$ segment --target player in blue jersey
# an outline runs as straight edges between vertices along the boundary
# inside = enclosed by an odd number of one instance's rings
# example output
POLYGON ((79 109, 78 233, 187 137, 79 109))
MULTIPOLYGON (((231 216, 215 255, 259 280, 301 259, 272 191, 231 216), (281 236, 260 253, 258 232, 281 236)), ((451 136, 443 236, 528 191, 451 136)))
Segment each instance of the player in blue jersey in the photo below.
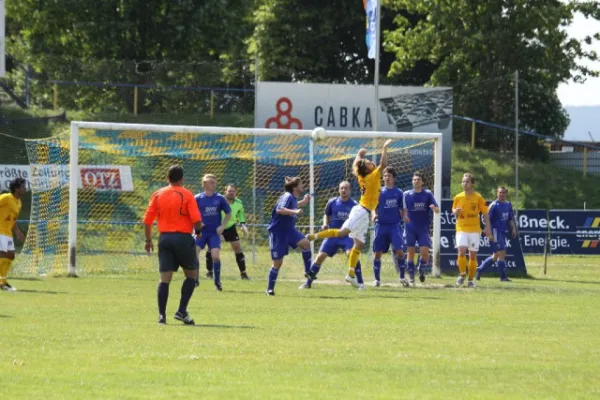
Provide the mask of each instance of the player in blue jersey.
POLYGON ((301 207, 305 206, 311 199, 310 195, 306 194, 301 202, 296 200, 304 190, 302 182, 299 177, 286 177, 284 187, 286 192, 281 195, 273 209, 271 219, 268 227, 269 237, 269 244, 273 265, 269 272, 266 294, 271 297, 275 295, 274 289, 279 271, 283 263, 283 259, 288 253, 289 247, 295 248, 300 247, 302 250, 302 255, 304 263, 305 274, 309 273, 312 255, 308 239, 296 229, 296 223, 297 219, 303 212, 301 207))
POLYGON ((213 265, 213 277, 215 286, 218 291, 222 291, 222 285, 220 279, 221 264, 220 259, 221 235, 231 216, 231 209, 225 197, 216 192, 217 181, 215 176, 211 174, 206 174, 202 180, 202 185, 205 191, 196 195, 195 199, 201 214, 204 225, 200 237, 196 237, 196 252, 200 261, 200 252, 207 246, 211 254, 213 265), (221 214, 222 210, 225 214, 225 218, 222 219, 221 214))
POLYGON ((417 242, 419 246, 420 257, 418 267, 419 278, 420 282, 425 282, 425 267, 429 262, 429 249, 431 245, 431 240, 429 232, 430 224, 430 210, 436 213, 440 212, 439 207, 431 191, 423 188, 423 181, 421 173, 415 172, 412 178, 413 189, 404 193, 403 203, 403 207, 405 211, 405 223, 404 238, 408 256, 408 266, 410 281, 414 285, 415 269, 414 261, 415 255, 415 249, 417 242))
POLYGON ((513 239, 517 236, 516 226, 514 220, 514 215, 511 202, 506 200, 506 196, 508 191, 506 187, 500 186, 497 190, 497 199, 489 205, 489 219, 492 229, 493 242, 491 240, 492 256, 488 257, 477 269, 476 274, 476 279, 479 280, 482 271, 496 263, 500 274, 500 280, 506 282, 510 282, 506 272, 506 261, 505 263, 507 237, 510 229, 510 234, 513 239))
MULTIPOLYGON (((344 181, 339 184, 339 196, 330 199, 327 204, 324 212, 322 230, 331 229, 340 229, 349 216, 351 209, 359 203, 350 197, 351 189, 350 182, 344 181)), ((308 280, 298 289, 307 289, 311 288, 312 282, 317 279, 317 275, 323 263, 327 257, 333 257, 341 248, 348 256, 353 246, 353 238, 347 237, 338 237, 328 238, 323 241, 318 254, 311 267, 309 272, 306 276, 308 280)), ((362 275, 360 259, 355 269, 356 277, 358 281, 360 290, 364 290, 364 283, 362 275)))
POLYGON ((381 256, 388 251, 391 243, 394 254, 396 265, 401 275, 401 283, 407 287, 407 282, 404 278, 405 262, 406 262, 403 250, 402 221, 403 209, 403 192, 395 186, 395 180, 397 173, 393 167, 386 167, 383 172, 384 187, 380 190, 378 205, 374 211, 373 216, 375 224, 375 236, 373 244, 374 259, 373 262, 373 268, 375 280, 372 285, 377 287, 381 285, 381 256))

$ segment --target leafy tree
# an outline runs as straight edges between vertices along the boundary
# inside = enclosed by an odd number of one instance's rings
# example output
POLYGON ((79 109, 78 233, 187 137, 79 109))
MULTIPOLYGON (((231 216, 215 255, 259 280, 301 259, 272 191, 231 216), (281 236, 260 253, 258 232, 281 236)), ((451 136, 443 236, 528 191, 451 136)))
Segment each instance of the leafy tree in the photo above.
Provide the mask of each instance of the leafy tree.
MULTIPOLYGON (((387 5, 398 13, 394 21, 396 28, 385 33, 386 48, 396 55, 390 71, 391 76, 405 73, 424 61, 436 65, 428 84, 454 87, 454 113, 512 126, 514 122, 514 71, 519 71, 520 97, 519 116, 521 127, 556 137, 562 137, 569 121, 555 93, 559 83, 572 79, 582 81, 588 76, 597 76, 597 72, 585 67, 579 60, 597 60, 597 54, 583 50, 581 42, 568 37, 564 28, 570 23, 577 12, 596 19, 600 19, 600 7, 598 1, 516 0, 455 1, 451 0, 389 0, 387 5)), ((536 140, 524 140, 525 154, 533 156, 539 152, 536 140)), ((499 142, 489 135, 477 135, 487 141, 486 147, 496 149, 499 142)), ((591 33, 586 42, 600 39, 600 35, 591 33)))
MULTIPOLYGON (((244 41, 252 31, 249 18, 253 4, 253 0, 104 0, 95 2, 84 0, 8 0, 7 4, 8 52, 17 60, 32 67, 37 77, 36 85, 45 85, 46 80, 56 80, 199 86, 244 85, 248 82, 240 75, 244 70, 231 61, 247 56, 244 41)), ((120 109, 118 98, 123 99, 131 110, 132 90, 128 88, 109 89, 101 91, 95 88, 73 86, 61 88, 61 103, 70 102, 72 107, 91 109, 106 109, 109 105, 120 109)), ((199 101, 189 93, 172 93, 167 95, 182 97, 169 101, 178 105, 180 100, 195 103, 199 101)), ((145 94, 155 104, 160 104, 166 92, 146 90, 145 94)), ((43 87, 34 93, 44 93, 45 98, 38 99, 38 103, 48 103, 49 87, 43 87)), ((17 82, 22 82, 22 71, 15 71, 17 82)))

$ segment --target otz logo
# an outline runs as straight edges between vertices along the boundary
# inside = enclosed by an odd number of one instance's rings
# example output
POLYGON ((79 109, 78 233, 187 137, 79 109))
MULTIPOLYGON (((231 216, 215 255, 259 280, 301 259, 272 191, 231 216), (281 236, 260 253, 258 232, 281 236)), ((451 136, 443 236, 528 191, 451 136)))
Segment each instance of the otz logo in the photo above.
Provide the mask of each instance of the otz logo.
POLYGON ((268 119, 265 125, 266 128, 291 129, 302 129, 303 127, 302 122, 296 118, 291 115, 292 109, 292 103, 290 99, 286 97, 281 97, 276 103, 276 107, 277 115, 268 119))

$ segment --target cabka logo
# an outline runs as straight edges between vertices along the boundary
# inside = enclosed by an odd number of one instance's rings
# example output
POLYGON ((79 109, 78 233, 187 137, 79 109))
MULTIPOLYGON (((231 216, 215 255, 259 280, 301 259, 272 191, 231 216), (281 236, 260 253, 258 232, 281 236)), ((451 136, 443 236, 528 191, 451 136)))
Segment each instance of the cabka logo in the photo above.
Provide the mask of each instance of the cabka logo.
POLYGON ((303 127, 302 122, 296 118, 291 115, 292 109, 292 103, 290 99, 286 97, 280 97, 276 103, 276 107, 277 115, 268 119, 265 125, 266 128, 291 129, 302 129, 303 127))
POLYGON ((600 217, 588 217, 585 222, 584 225, 577 230, 576 235, 578 239, 583 239, 582 248, 596 248, 600 242, 600 217))

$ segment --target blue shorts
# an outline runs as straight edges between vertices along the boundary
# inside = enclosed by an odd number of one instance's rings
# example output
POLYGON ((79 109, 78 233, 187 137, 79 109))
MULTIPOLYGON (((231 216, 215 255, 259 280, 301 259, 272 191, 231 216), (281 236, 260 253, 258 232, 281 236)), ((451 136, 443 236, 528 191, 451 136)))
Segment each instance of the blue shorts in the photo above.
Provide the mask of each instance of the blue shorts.
POLYGON ((300 241, 306 237, 302 233, 295 229, 285 232, 269 231, 269 244, 271 255, 272 260, 277 260, 281 259, 288 254, 289 246, 295 249, 300 241))
POLYGON ((431 247, 431 239, 428 231, 419 231, 405 230, 404 235, 404 239, 406 247, 416 247, 417 242, 420 247, 431 247))
POLYGON ((400 223, 396 224, 381 224, 377 223, 375 226, 375 238, 373 244, 373 252, 388 252, 391 243, 393 250, 403 250, 403 237, 400 223))
POLYGON ((207 244, 209 250, 221 247, 221 240, 220 236, 215 232, 211 232, 207 233, 203 232, 200 238, 196 239, 196 246, 203 250, 207 244))
POLYGON ((503 232, 499 231, 496 229, 492 229, 492 233, 494 237, 494 241, 490 243, 491 249, 493 253, 495 253, 499 251, 505 251, 506 249, 506 234, 503 232))
POLYGON ((325 252, 329 257, 333 257, 339 249, 346 251, 351 250, 355 242, 349 237, 343 237, 339 238, 328 238, 323 241, 321 246, 319 252, 325 252))

